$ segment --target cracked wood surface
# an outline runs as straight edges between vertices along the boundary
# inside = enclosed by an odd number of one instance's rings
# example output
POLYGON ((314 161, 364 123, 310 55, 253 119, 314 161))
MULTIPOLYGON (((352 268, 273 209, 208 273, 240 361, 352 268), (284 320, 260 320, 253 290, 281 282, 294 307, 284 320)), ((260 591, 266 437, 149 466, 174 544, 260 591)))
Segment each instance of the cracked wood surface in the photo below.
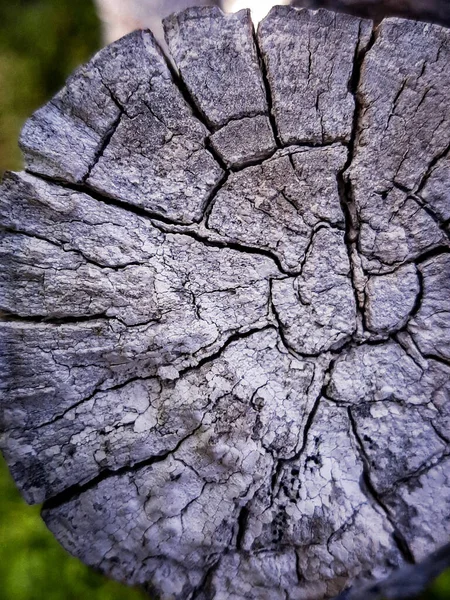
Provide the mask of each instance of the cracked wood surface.
POLYGON ((440 24, 446 26, 450 26, 450 5, 448 0, 292 0, 291 4, 296 7, 315 9, 321 8, 349 13, 361 17, 373 19, 379 21, 386 17, 401 17, 411 19, 416 19, 440 24))
POLYGON ((28 502, 44 503, 43 518, 66 549, 114 578, 141 585, 161 600, 318 600, 334 597, 348 587, 387 577, 398 567, 422 559, 447 541, 450 531, 450 348, 449 170, 450 31, 435 25, 389 18, 377 25, 355 17, 276 6, 254 33, 247 10, 230 16, 203 6, 166 19, 166 39, 178 71, 172 68, 148 31, 138 31, 112 44, 75 72, 61 92, 26 123, 21 139, 27 171, 7 174, 0 189, 2 343, 0 446, 18 485, 28 502))

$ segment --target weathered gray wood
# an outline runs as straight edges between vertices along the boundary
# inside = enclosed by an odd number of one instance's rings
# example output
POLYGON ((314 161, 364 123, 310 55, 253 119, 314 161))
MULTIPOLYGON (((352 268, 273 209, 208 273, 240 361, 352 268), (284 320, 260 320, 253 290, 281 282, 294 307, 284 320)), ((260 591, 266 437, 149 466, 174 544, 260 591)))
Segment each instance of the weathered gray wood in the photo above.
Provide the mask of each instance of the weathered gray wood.
POLYGON ((1 322, 0 446, 21 491, 29 502, 44 502, 44 520, 64 546, 82 560, 116 578, 141 585, 164 600, 320 600, 384 577, 413 560, 419 561, 447 541, 449 534, 450 323, 448 218, 450 214, 449 31, 437 26, 388 18, 377 27, 359 18, 275 7, 254 36, 247 11, 227 17, 214 8, 191 9, 166 21, 167 38, 181 75, 174 75, 149 32, 135 32, 105 49, 74 74, 63 91, 29 120, 21 137, 28 172, 7 174, 0 190, 1 322))
POLYGON ((260 24, 258 35, 273 99, 273 111, 282 144, 312 143, 317 145, 339 141, 348 142, 351 138, 355 101, 350 89, 355 59, 369 42, 371 34, 371 23, 346 15, 322 11, 297 11, 290 7, 276 6, 260 24))
POLYGON ((450 3, 446 0, 329 0, 292 0, 292 6, 315 9, 322 8, 341 11, 365 18, 374 19, 378 21, 386 17, 400 17, 412 19, 418 19, 447 26, 450 26, 450 3))
POLYGON ((180 91, 173 82, 166 62, 150 33, 137 31, 101 51, 88 66, 80 68, 69 81, 66 88, 29 120, 22 131, 21 144, 28 169, 35 173, 75 183, 87 182, 90 187, 115 199, 142 207, 172 219, 187 222, 200 219, 210 194, 222 176, 222 170, 204 147, 206 129, 192 114, 180 91), (105 113, 104 101, 112 114, 109 119, 105 113))
POLYGON ((320 227, 329 226, 344 229, 344 216, 340 203, 337 176, 347 160, 347 151, 342 145, 314 149, 297 147, 279 151, 271 158, 258 165, 231 174, 217 194, 206 223, 208 228, 237 243, 245 244, 263 250, 269 250, 277 257, 284 271, 294 274, 299 273, 314 235, 320 227))
POLYGON ((181 76, 198 108, 212 127, 217 128, 226 125, 230 120, 267 114, 268 108, 262 75, 259 65, 254 39, 250 11, 246 10, 226 15, 217 7, 193 8, 164 19, 164 23, 167 43, 178 68, 181 76))
MULTIPOLYGON (((237 11, 235 0, 165 0, 95 0, 103 26, 105 43, 110 43, 138 28, 150 28, 159 42, 164 44, 164 34, 161 20, 171 13, 180 11, 190 6, 199 6, 214 5, 218 6, 227 12, 237 11)), ((419 19, 450 26, 450 4, 448 0, 290 0, 285 0, 279 4, 291 4, 297 7, 316 9, 323 8, 334 11, 341 11, 365 18, 380 20, 389 16, 396 16, 413 19, 419 19)), ((270 6, 278 3, 258 0, 247 0, 246 5, 252 9, 253 15, 261 18, 265 17, 264 10, 268 11, 270 6)))
POLYGON ((210 140, 212 147, 229 168, 236 168, 266 158, 276 150, 276 143, 270 121, 268 115, 261 115, 254 117, 244 117, 236 120, 232 120, 226 125, 211 135, 210 140))
POLYGON ((447 242, 448 236, 441 225, 439 215, 433 213, 432 202, 421 208, 420 194, 435 167, 445 158, 450 146, 450 114, 448 110, 448 98, 450 94, 450 73, 448 67, 448 29, 408 21, 400 22, 394 19, 382 22, 372 49, 364 61, 358 95, 360 106, 360 120, 353 161, 349 170, 350 182, 360 224, 359 248, 364 268, 371 272, 384 272, 403 262, 412 260, 425 251, 447 242))

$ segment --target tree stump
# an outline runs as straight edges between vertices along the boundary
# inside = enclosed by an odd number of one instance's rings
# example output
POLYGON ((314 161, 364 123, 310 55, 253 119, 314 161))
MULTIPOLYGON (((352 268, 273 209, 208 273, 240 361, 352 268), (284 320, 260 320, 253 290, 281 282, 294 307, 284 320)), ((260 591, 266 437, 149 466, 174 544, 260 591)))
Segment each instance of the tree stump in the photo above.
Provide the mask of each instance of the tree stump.
POLYGON ((165 20, 166 39, 179 73, 174 73, 149 31, 137 31, 104 49, 70 78, 65 88, 26 122, 21 139, 27 172, 6 175, 0 193, 2 236, 2 451, 27 502, 44 503, 43 518, 58 540, 71 553, 116 579, 143 586, 161 599, 330 599, 354 582, 384 577, 404 563, 418 561, 447 541, 450 531, 449 419, 450 415, 450 256, 449 252, 450 32, 440 26, 389 18, 378 25, 347 15, 276 6, 254 34, 248 10, 226 16, 216 8, 190 9, 165 20))

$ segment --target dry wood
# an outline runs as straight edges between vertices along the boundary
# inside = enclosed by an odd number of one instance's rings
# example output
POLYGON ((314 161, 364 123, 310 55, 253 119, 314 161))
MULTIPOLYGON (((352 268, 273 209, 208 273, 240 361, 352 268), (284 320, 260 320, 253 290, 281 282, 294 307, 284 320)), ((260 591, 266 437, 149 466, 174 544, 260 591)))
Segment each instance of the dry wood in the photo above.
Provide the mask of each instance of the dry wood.
POLYGON ((318 8, 325 8, 331 10, 343 11, 361 17, 379 20, 389 16, 402 17, 412 19, 417 19, 450 26, 450 0, 292 0, 292 5, 297 7, 318 8))
POLYGON ((167 42, 180 74, 174 73, 149 32, 138 31, 104 49, 70 78, 65 88, 25 124, 21 139, 27 172, 7 174, 0 190, 2 350, 1 447, 21 491, 29 502, 44 502, 43 518, 63 546, 87 563, 120 580, 141 585, 164 600, 317 600, 336 596, 349 586, 389 576, 396 568, 424 558, 448 540, 450 505, 450 255, 449 251, 450 31, 435 25, 389 18, 377 26, 353 16, 276 6, 254 34, 248 11, 226 16, 216 8, 194 8, 165 20, 167 42))

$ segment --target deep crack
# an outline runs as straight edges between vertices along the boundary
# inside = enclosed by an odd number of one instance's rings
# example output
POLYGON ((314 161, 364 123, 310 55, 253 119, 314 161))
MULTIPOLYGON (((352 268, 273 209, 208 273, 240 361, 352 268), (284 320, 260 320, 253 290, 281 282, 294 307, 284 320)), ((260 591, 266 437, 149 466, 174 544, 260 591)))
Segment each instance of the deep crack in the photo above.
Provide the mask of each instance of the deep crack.
POLYGON ((374 486, 371 480, 370 473, 370 460, 366 453, 364 446, 357 429, 357 425, 350 407, 347 408, 348 416, 352 431, 360 452, 363 465, 363 481, 369 495, 375 503, 382 510, 393 529, 393 538, 403 558, 407 563, 414 564, 415 562, 414 556, 405 537, 398 528, 391 513, 374 486))

